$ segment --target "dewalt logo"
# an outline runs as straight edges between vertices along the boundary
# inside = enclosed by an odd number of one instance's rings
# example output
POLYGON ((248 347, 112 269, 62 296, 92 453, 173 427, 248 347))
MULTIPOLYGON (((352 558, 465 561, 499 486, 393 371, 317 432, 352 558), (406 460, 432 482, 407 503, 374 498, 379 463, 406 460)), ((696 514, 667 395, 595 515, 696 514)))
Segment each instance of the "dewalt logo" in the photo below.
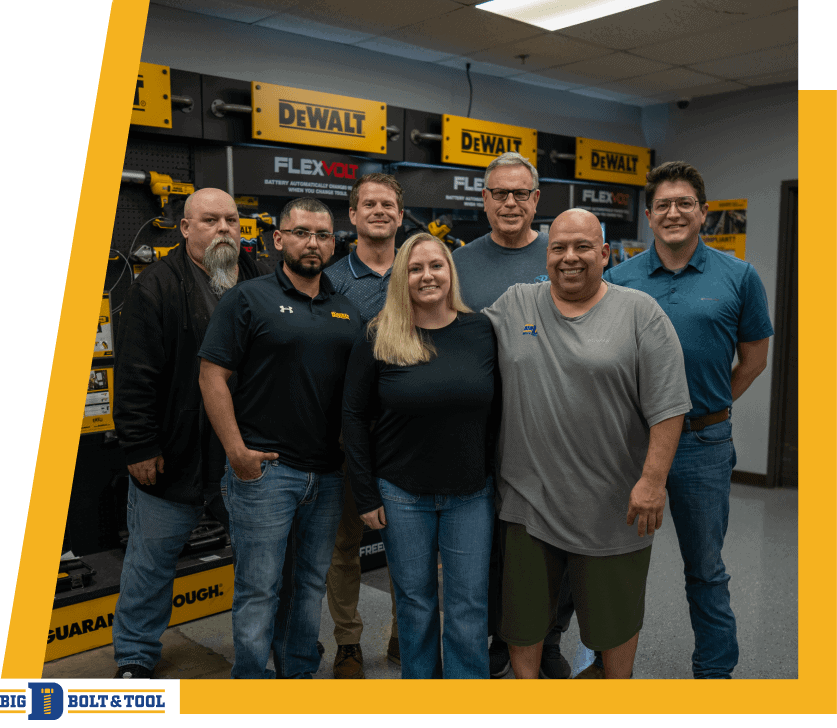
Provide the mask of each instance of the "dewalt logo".
POLYGON ((332 311, 331 313, 332 317, 337 318, 348 320, 350 320, 350 319, 349 315, 345 313, 337 312, 332 311))
POLYGON ((591 153, 591 169, 605 172, 618 173, 629 175, 636 175, 639 157, 635 155, 624 154, 605 150, 597 150, 593 149, 591 153))
POLYGON ((519 152, 523 141, 522 137, 485 133, 474 130, 463 129, 461 135, 461 149, 462 153, 483 155, 491 157, 495 157, 507 152, 519 152))
POLYGON ((366 114, 363 110, 316 105, 297 102, 284 99, 279 100, 279 124, 280 128, 313 131, 355 137, 365 137, 364 124, 366 120, 366 114))

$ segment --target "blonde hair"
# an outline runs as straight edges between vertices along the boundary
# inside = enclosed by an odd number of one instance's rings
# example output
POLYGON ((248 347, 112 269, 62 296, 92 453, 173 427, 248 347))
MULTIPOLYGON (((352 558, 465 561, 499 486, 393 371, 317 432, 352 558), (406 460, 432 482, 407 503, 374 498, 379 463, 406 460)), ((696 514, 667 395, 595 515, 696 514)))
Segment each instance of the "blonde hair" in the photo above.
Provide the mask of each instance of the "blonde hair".
POLYGON ((447 303, 450 309, 464 313, 473 312, 461 300, 458 277, 449 249, 443 242, 428 233, 423 232, 411 236, 398 251, 391 272, 386 302, 380 313, 368 323, 367 336, 374 339, 373 352, 374 359, 401 366, 407 366, 430 361, 437 353, 433 344, 422 336, 413 322, 413 311, 408 282, 410 256, 416 245, 426 242, 436 243, 446 259, 450 272, 450 287, 447 303))

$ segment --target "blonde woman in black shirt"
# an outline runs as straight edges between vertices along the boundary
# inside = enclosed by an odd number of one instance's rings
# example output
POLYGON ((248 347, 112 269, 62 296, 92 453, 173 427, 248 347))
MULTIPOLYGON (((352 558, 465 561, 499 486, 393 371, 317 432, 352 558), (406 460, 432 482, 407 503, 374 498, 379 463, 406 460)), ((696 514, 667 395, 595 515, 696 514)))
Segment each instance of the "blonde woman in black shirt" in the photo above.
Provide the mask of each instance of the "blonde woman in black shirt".
POLYGON ((447 247, 436 238, 422 232, 405 241, 394 261, 386 304, 352 349, 344 392, 343 429, 350 481, 361 518, 370 528, 381 529, 395 589, 401 647, 402 678, 488 678, 487 623, 488 572, 494 509, 490 466, 496 421, 496 344, 492 328, 486 316, 472 312, 461 302, 457 276, 447 247), (438 593, 438 559, 441 554, 446 628, 442 639, 438 593))

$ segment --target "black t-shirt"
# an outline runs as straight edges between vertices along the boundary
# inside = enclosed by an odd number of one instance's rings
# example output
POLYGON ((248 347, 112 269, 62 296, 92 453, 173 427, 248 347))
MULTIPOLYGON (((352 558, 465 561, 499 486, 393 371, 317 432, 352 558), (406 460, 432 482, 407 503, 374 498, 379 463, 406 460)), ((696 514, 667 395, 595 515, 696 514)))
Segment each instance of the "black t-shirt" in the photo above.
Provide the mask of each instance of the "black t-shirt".
POLYGON ((198 356, 237 373, 238 381, 233 398, 236 420, 244 442, 249 449, 278 453, 280 462, 302 471, 323 473, 339 468, 343 458, 339 446, 342 392, 348 358, 361 326, 359 312, 344 296, 334 293, 330 283, 323 275, 320 280, 320 293, 313 299, 296 289, 278 265, 274 273, 241 283, 226 293, 216 307, 198 356))
POLYGON ((492 326, 484 314, 459 314, 456 320, 441 329, 420 329, 421 333, 432 341, 439 355, 429 362, 405 367, 374 360, 372 343, 363 335, 357 340, 350 359, 343 404, 343 435, 349 475, 359 514, 370 512, 382 504, 375 478, 381 477, 410 492, 421 494, 465 495, 484 488, 495 424, 496 343, 492 326), (370 434, 368 425, 376 419, 377 423, 370 434))

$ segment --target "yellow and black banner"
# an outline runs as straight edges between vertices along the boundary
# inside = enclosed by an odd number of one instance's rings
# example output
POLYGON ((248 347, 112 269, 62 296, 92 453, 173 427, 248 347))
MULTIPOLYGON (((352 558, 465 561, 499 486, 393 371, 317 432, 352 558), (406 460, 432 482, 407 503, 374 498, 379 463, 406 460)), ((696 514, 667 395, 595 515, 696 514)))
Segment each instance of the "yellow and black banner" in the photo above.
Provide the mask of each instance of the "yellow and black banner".
POLYGON ((109 357, 113 356, 113 332, 109 294, 103 294, 94 345, 93 358, 109 357))
MULTIPOLYGON (((49 661, 112 643, 112 627, 115 608, 119 593, 53 609, 47 640, 45 660, 49 661)), ((233 565, 228 565, 185 576, 175 579, 172 604, 172 615, 168 625, 172 626, 231 609, 233 593, 233 565)))
POLYGON ((382 153, 386 151, 387 141, 386 123, 387 105, 381 102, 360 99, 269 84, 252 82, 251 86, 252 108, 252 133, 254 139, 300 144, 371 153, 382 153))
POLYGON ((533 165, 537 167, 537 131, 533 129, 444 114, 442 118, 442 161, 449 164, 456 164, 487 167, 494 158, 506 152, 517 152, 528 159, 533 165))
POLYGON ((708 211, 706 219, 701 229, 701 237, 708 246, 745 261, 746 245, 747 199, 737 199, 735 200, 725 200, 707 201, 708 211))
POLYGON ((645 185, 647 172, 650 171, 651 157, 651 149, 605 141, 576 137, 576 148, 575 177, 581 179, 641 186, 645 185))
POLYGON ((134 95, 131 124, 164 128, 172 128, 170 67, 147 63, 140 63, 134 95))

